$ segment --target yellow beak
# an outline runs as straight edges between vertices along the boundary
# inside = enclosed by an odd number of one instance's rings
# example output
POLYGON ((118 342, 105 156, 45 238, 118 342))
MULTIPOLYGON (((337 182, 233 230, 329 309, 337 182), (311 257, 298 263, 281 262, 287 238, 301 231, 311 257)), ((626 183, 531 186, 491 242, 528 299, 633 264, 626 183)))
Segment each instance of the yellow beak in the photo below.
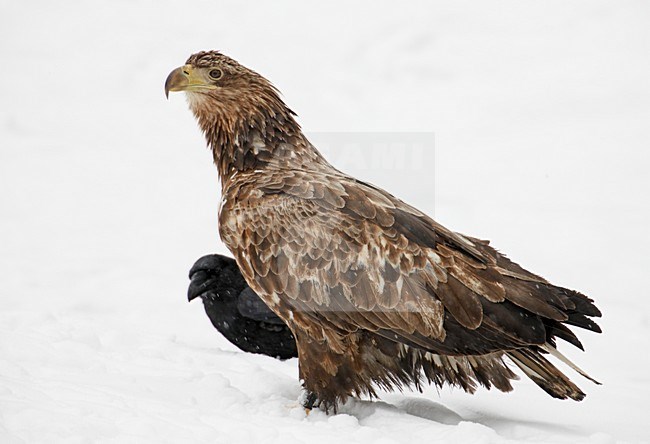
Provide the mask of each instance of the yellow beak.
POLYGON ((165 83, 165 93, 167 98, 170 91, 204 90, 209 89, 215 89, 215 85, 208 82, 204 77, 202 70, 198 70, 189 65, 185 65, 172 71, 168 76, 165 83))
POLYGON ((189 84, 189 72, 184 70, 185 67, 179 67, 171 72, 168 76, 165 82, 165 94, 168 99, 169 91, 182 91, 186 89, 189 84))

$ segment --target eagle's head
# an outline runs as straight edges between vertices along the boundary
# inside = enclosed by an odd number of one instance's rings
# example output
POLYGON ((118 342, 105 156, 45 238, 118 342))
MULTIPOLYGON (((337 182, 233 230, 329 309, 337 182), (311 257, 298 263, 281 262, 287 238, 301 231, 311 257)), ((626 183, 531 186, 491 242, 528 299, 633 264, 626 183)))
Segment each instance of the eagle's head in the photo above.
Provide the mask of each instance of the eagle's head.
POLYGON ((325 162, 315 148, 307 141, 294 117, 294 113, 285 105, 277 89, 264 77, 217 51, 203 51, 190 56, 184 65, 172 71, 165 81, 165 93, 172 91, 183 91, 212 152, 223 186, 235 171, 260 168, 272 162, 297 168, 309 163, 325 162))
POLYGON ((189 97, 194 97, 198 100, 208 100, 208 98, 227 100, 235 98, 242 98, 251 93, 260 92, 267 88, 272 87, 268 81, 253 71, 243 66, 234 60, 217 51, 202 51, 190 56, 184 66, 177 68, 169 74, 165 84, 165 90, 167 97, 170 91, 186 91, 189 97))
POLYGON ((217 51, 202 51, 190 56, 184 65, 172 71, 167 78, 165 84, 165 92, 168 97, 169 91, 185 91, 191 109, 199 121, 201 127, 207 135, 217 126, 227 131, 236 130, 238 126, 253 126, 257 123, 263 123, 272 117, 292 114, 281 99, 277 90, 267 79, 229 57, 217 51))

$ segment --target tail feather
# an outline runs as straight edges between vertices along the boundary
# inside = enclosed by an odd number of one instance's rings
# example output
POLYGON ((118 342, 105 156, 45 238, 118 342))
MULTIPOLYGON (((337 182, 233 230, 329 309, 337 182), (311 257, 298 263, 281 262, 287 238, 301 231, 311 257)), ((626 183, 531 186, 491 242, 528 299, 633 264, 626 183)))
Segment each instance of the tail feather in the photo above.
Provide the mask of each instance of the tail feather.
MULTIPOLYGON (((530 349, 519 349, 508 351, 507 354, 512 361, 534 382, 551 396, 560 399, 565 399, 569 398, 578 401, 584 399, 585 395, 573 382, 538 352, 530 349)), ((581 374, 585 373, 580 371, 581 374)))
POLYGON ((543 353, 547 353, 561 361, 586 378, 599 385, 601 384, 589 375, 556 349, 556 338, 562 339, 584 351, 583 345, 571 329, 566 326, 571 325, 595 332, 600 333, 601 329, 597 323, 593 321, 590 317, 601 317, 601 312, 590 298, 578 292, 549 284, 542 286, 546 291, 541 295, 546 297, 546 302, 564 312, 566 319, 562 320, 547 318, 543 320, 546 331, 546 343, 528 348, 517 349, 506 352, 510 359, 535 383, 553 397, 561 399, 569 398, 578 401, 584 399, 585 395, 569 378, 544 357, 543 353))
POLYGON ((590 376, 556 349, 556 348, 549 344, 544 344, 541 348, 545 350, 553 356, 563 362, 585 378, 590 380, 598 385, 602 385, 602 384, 590 376))

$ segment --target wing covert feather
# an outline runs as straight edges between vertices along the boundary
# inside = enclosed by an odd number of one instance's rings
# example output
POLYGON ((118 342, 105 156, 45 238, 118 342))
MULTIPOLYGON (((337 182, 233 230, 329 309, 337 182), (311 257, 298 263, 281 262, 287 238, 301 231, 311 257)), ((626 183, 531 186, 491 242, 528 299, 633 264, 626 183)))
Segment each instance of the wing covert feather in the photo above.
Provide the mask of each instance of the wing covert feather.
POLYGON ((477 342, 486 341, 491 351, 500 340, 504 347, 530 340, 538 341, 538 335, 521 329, 536 329, 536 325, 515 326, 502 309, 490 309, 492 305, 510 301, 515 304, 506 306, 516 314, 522 309, 556 320, 566 320, 567 316, 563 311, 573 303, 568 297, 558 293, 544 298, 534 297, 532 286, 548 283, 513 263, 490 247, 487 242, 469 238, 449 231, 415 209, 379 189, 343 176, 334 179, 297 171, 283 184, 275 178, 271 184, 259 186, 248 195, 240 189, 234 203, 220 214, 221 237, 233 251, 246 279, 256 291, 266 295, 266 302, 286 320, 297 323, 301 319, 322 319, 345 333, 361 328, 372 331, 393 332, 404 338, 411 337, 433 349, 446 340, 445 321, 449 316, 456 322, 447 324, 479 332, 473 336, 477 342), (506 317, 503 322, 493 319, 485 320, 487 315, 506 317), (298 311, 305 311, 309 316, 295 317, 298 311))

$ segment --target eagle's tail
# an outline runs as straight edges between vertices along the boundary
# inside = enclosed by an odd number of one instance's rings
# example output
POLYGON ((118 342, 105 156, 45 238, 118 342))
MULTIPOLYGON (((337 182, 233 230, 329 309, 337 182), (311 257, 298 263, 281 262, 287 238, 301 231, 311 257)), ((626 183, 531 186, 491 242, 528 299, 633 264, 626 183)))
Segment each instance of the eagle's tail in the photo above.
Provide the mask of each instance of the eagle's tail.
MULTIPOLYGON (((551 363, 538 351, 531 349, 519 349, 506 352, 509 358, 534 382, 541 388, 554 398, 565 399, 569 398, 578 401, 584 399, 585 395, 572 381, 551 363)), ((564 362, 585 377, 597 384, 601 384, 592 378, 570 361, 550 344, 546 344, 541 348, 564 362)))

